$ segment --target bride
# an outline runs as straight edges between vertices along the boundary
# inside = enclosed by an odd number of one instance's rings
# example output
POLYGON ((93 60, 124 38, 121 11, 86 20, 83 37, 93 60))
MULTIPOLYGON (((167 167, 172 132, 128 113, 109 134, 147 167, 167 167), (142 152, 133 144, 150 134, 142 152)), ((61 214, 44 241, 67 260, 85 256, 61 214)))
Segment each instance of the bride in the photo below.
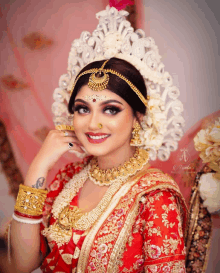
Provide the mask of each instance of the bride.
POLYGON ((69 113, 73 114, 72 126, 58 125, 56 130, 50 131, 41 149, 30 166, 24 185, 20 186, 10 231, 12 254, 11 259, 16 265, 18 272, 30 272, 40 266, 43 272, 113 272, 185 272, 185 258, 184 231, 186 223, 186 208, 184 200, 175 181, 168 175, 149 165, 149 150, 140 148, 141 142, 140 135, 144 118, 148 110, 149 98, 144 80, 139 71, 130 63, 122 59, 114 57, 89 63, 77 75, 71 89, 71 95, 68 106, 69 113), (71 163, 61 169, 46 189, 46 178, 48 172, 66 151, 75 152, 83 154, 86 150, 87 155, 82 161, 71 163))

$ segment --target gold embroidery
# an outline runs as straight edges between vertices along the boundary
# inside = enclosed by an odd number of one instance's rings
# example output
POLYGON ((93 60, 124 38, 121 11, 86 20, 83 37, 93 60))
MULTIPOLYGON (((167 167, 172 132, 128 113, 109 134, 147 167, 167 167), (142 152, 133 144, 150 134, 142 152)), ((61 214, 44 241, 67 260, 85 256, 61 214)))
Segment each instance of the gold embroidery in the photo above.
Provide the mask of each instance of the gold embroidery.
POLYGON ((153 221, 149 221, 148 223, 147 221, 146 227, 148 231, 148 235, 150 236, 154 236, 155 233, 157 236, 161 236, 162 237, 159 225, 157 228, 152 228, 152 227, 154 223, 153 221))
POLYGON ((137 177, 135 180, 129 183, 124 184, 114 196, 111 201, 107 209, 106 210, 91 229, 84 241, 81 249, 81 253, 79 257, 77 269, 77 273, 78 272, 82 273, 85 272, 89 256, 90 250, 92 246, 95 237, 99 229, 102 225, 104 221, 107 218, 118 203, 120 201, 121 197, 126 195, 126 194, 130 189, 140 178, 141 177, 137 177))
POLYGON ((65 263, 69 265, 72 263, 73 255, 69 254, 62 254, 61 256, 65 263))
POLYGON ((76 246, 74 253, 73 258, 76 259, 78 258, 80 253, 80 249, 77 247, 76 246))
POLYGON ((74 233, 73 234, 73 241, 75 245, 77 244, 81 236, 81 235, 74 233))
POLYGON ((186 272, 185 267, 185 260, 180 260, 182 261, 173 261, 165 263, 153 265, 149 265, 145 266, 145 273, 150 273, 165 272, 180 273, 184 273, 186 272))
POLYGON ((166 211, 162 214, 162 223, 164 223, 164 226, 168 228, 171 227, 171 228, 176 224, 174 223, 169 223, 168 219, 167 221, 168 214, 171 209, 173 210, 174 209, 172 205, 171 203, 169 206, 165 205, 162 206, 162 209, 166 211))
MULTIPOLYGON (((176 192, 180 195, 181 195, 179 191, 178 187, 175 182, 170 183, 165 183, 150 187, 150 188, 144 191, 142 191, 136 199, 135 203, 132 209, 127 217, 123 228, 120 233, 112 251, 109 261, 108 266, 107 272, 113 272, 111 273, 118 272, 118 264, 120 263, 117 261, 122 259, 122 255, 125 249, 126 241, 127 243, 128 234, 130 234, 136 217, 138 212, 139 206, 139 202, 142 196, 147 193, 153 191, 157 189, 162 189, 160 190, 167 189, 173 190, 176 192)), ((170 182, 170 178, 169 177, 166 181, 164 177, 165 182, 170 182)), ((151 178, 151 174, 148 178, 150 180, 151 178)))
POLYGON ((46 258, 47 263, 49 264, 52 260, 53 259, 46 258))
POLYGON ((132 181, 122 186, 112 199, 106 210, 91 229, 85 239, 83 243, 78 262, 77 271, 81 273, 86 271, 91 272, 113 272, 113 273, 118 272, 118 268, 121 263, 122 255, 127 241, 139 209, 139 202, 144 195, 152 191, 160 189, 160 190, 167 189, 175 191, 180 197, 181 195, 175 182, 169 177, 165 175, 160 171, 159 173, 155 174, 155 169, 149 169, 149 175, 142 174, 132 181), (108 234, 111 230, 113 237, 118 236, 117 241, 113 245, 106 242, 108 237, 99 236, 102 234, 108 234), (123 208, 130 209, 128 205, 134 202, 134 204, 126 219, 122 212, 120 216, 120 220, 117 220, 117 212, 121 212, 123 208), (101 253, 95 254, 95 246, 99 246, 104 243, 109 251, 104 254, 101 253), (120 224, 122 228, 120 232, 119 237, 117 232, 116 224, 120 224), (90 251, 92 246, 94 247, 91 253, 91 262, 89 259, 90 251), (158 180, 162 181, 160 185, 156 185, 158 180), (140 185, 134 185, 140 180, 140 185), (109 253, 110 254, 109 263, 107 260, 109 253), (138 197, 136 199, 136 193, 139 193, 138 197), (105 220, 105 226, 101 228, 105 220), (108 266, 106 271, 104 264, 108 266), (98 239, 94 239, 97 234, 98 239), (99 254, 99 259, 95 256, 99 254), (105 240, 101 241, 103 237, 105 240), (100 233, 98 232, 100 228, 100 233))
MULTIPOLYGON (((114 235, 111 233, 109 234, 97 239, 97 242, 100 243, 106 243, 113 240, 114 239, 114 235)), ((111 231, 112 233, 112 230, 111 231)))
POLYGON ((64 244, 69 242, 71 238, 72 234, 72 230, 65 230, 61 229, 59 225, 57 223, 53 223, 55 224, 49 226, 49 227, 44 229, 41 233, 46 237, 47 237, 48 242, 53 241, 54 241, 57 243, 58 247, 60 247, 64 244))
POLYGON ((168 240, 167 236, 166 234, 164 241, 163 239, 163 246, 161 248, 162 252, 166 254, 167 255, 171 253, 173 254, 178 247, 178 244, 182 242, 179 239, 177 240, 170 237, 168 240))

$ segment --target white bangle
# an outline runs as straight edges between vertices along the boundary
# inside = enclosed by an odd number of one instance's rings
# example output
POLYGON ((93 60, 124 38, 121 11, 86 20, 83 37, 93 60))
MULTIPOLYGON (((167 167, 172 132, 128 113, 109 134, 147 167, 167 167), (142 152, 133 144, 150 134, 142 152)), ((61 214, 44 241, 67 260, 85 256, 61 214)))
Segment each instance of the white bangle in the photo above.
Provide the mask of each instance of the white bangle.
POLYGON ((12 217, 13 219, 19 222, 29 224, 38 224, 42 222, 43 218, 37 220, 31 219, 26 219, 18 218, 13 212, 12 217))

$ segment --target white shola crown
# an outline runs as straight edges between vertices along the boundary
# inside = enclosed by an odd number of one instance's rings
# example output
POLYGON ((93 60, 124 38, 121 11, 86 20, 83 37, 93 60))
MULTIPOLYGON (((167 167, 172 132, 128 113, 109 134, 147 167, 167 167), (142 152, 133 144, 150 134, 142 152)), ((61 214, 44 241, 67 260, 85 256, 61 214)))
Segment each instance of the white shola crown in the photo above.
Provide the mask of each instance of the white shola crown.
POLYGON ((164 65, 161 61, 161 56, 159 55, 158 48, 151 37, 145 37, 145 32, 140 29, 134 31, 129 21, 125 18, 129 13, 123 10, 119 11, 113 7, 107 6, 105 10, 95 14, 100 23, 91 35, 87 30, 82 32, 80 38, 73 41, 69 55, 68 60, 67 74, 62 75, 59 80, 59 87, 54 90, 53 97, 55 101, 52 106, 52 111, 54 115, 54 126, 62 124, 71 125, 71 119, 72 115, 70 115, 67 108, 70 97, 70 90, 77 75, 84 66, 94 61, 108 59, 114 57, 128 61, 138 69, 145 81, 149 98, 146 113, 141 124, 144 130, 141 131, 140 136, 143 144, 142 148, 149 150, 149 154, 151 161, 157 158, 162 161, 168 160, 171 151, 177 150, 179 141, 183 135, 182 127, 185 126, 185 121, 181 114, 183 111, 183 104, 177 99, 180 94, 179 89, 173 85, 173 80, 169 73, 164 71, 164 65))

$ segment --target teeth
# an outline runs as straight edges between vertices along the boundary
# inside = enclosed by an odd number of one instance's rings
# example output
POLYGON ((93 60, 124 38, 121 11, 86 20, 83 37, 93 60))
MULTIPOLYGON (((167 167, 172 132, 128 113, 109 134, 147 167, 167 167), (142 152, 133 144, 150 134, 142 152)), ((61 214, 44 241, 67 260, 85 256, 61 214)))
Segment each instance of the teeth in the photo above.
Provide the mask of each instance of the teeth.
POLYGON ((108 135, 98 136, 93 136, 89 135, 90 138, 93 139, 102 139, 108 137, 108 135))

